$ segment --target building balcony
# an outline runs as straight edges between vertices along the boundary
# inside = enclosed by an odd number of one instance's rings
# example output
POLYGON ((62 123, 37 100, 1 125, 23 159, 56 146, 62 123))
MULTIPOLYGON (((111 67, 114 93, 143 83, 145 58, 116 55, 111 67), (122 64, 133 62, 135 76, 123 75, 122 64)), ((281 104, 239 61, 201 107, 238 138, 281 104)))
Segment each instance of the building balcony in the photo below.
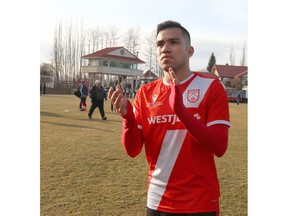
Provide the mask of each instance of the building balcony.
POLYGON ((131 69, 121 68, 102 66, 81 66, 82 73, 89 73, 104 74, 111 75, 128 76, 133 76, 138 77, 138 76, 142 77, 143 75, 143 71, 141 70, 131 69))

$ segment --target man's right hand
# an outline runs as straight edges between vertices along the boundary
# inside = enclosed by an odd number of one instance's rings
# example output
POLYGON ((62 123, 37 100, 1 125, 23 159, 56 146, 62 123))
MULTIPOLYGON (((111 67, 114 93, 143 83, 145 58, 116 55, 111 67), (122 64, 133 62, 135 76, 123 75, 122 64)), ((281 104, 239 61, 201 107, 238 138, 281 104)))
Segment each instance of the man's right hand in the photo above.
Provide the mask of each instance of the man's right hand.
POLYGON ((121 87, 118 85, 117 84, 115 92, 111 86, 108 92, 108 97, 113 105, 115 109, 121 116, 125 116, 127 113, 127 99, 123 94, 121 87))

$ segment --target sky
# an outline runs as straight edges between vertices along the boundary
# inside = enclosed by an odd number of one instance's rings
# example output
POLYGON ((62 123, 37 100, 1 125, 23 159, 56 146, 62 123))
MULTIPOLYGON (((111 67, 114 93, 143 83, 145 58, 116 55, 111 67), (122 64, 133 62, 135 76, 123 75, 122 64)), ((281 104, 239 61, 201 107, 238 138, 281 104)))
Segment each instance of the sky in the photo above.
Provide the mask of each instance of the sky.
MULTIPOLYGON (((245 42, 247 43, 248 18, 247 5, 247 0, 219 0, 215 1, 207 0, 180 0, 176 1, 168 0, 148 0, 144 1, 128 0, 80 0, 40 0, 40 14, 41 22, 40 28, 41 32, 40 37, 40 62, 50 62, 53 43, 54 30, 58 23, 66 24, 73 23, 76 27, 83 20, 84 30, 92 29, 98 26, 115 26, 123 34, 129 28, 140 28, 141 35, 148 35, 155 29, 157 24, 166 20, 172 20, 180 22, 191 34, 192 44, 195 51, 193 56, 190 60, 190 70, 205 70, 212 52, 215 54, 217 64, 222 64, 231 63, 229 58, 232 46, 235 57, 235 64, 239 66, 245 42)), ((139 52, 139 58, 145 61, 143 51, 146 49, 142 47, 139 52)), ((246 57, 248 54, 248 47, 246 44, 246 57)))

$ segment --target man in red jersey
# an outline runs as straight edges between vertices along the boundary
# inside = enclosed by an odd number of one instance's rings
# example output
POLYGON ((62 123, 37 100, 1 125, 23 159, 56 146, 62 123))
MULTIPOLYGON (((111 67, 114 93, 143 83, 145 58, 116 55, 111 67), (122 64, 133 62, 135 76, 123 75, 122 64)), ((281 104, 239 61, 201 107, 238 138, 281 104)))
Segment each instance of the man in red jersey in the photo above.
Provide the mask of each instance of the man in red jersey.
POLYGON ((136 157, 141 151, 144 144, 147 161, 149 165, 147 205, 147 216, 189 215, 214 216, 219 215, 219 207, 220 189, 214 159, 214 155, 221 157, 226 151, 228 144, 228 128, 230 127, 228 101, 225 89, 219 80, 191 72, 189 68, 189 60, 195 51, 191 45, 189 32, 177 22, 171 21, 166 21, 157 25, 157 59, 158 63, 164 71, 164 77, 142 86, 137 92, 134 102, 134 106, 124 97, 120 87, 113 91, 112 87, 109 91, 109 97, 115 108, 121 116, 123 121, 122 140, 123 146, 127 154, 132 157, 136 157))

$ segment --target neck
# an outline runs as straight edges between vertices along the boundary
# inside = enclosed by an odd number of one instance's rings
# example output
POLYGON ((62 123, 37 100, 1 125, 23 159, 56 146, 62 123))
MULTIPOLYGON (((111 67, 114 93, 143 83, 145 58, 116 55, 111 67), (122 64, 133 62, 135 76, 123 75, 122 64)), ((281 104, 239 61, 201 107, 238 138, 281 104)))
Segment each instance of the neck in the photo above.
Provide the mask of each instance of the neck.
MULTIPOLYGON (((184 80, 189 77, 192 73, 190 70, 191 69, 188 69, 184 71, 174 71, 179 81, 180 82, 184 80)), ((170 79, 169 74, 168 72, 164 71, 164 78, 163 78, 166 83, 170 83, 170 79)))

